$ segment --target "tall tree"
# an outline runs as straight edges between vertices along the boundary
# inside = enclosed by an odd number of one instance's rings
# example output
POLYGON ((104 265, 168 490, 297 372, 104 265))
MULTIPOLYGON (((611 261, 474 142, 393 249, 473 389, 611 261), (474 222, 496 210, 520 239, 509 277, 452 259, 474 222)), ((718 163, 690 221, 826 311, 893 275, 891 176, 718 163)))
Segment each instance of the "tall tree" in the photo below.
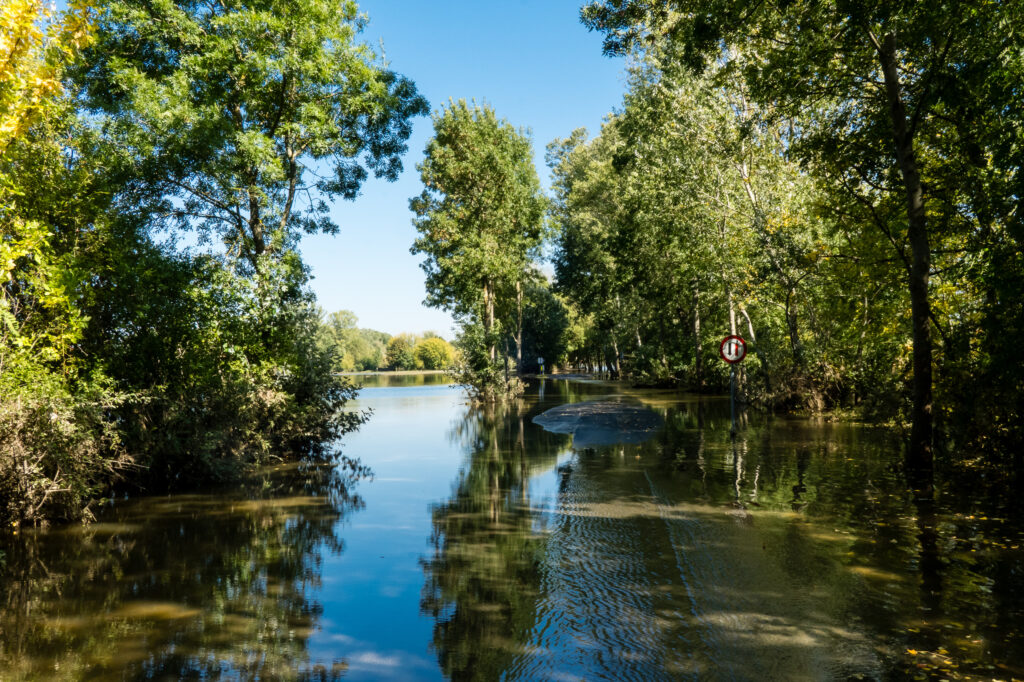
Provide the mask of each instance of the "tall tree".
POLYGON ((102 115, 106 130, 130 155, 140 176, 152 186, 159 201, 159 211, 182 226, 220 235, 241 268, 253 274, 265 254, 276 258, 291 248, 301 233, 336 233, 339 227, 330 220, 326 200, 338 197, 353 199, 369 172, 394 181, 411 131, 410 117, 427 113, 427 104, 410 81, 388 69, 357 37, 365 21, 354 2, 323 0, 174 0, 110 0, 99 13, 97 41, 77 75, 91 110, 102 115))
POLYGON ((958 77, 973 71, 992 56, 982 48, 997 30, 1000 5, 972 0, 945 3, 941 10, 925 3, 872 1, 851 3, 759 2, 728 0, 710 5, 684 0, 591 1, 582 12, 589 27, 606 32, 605 51, 616 54, 664 34, 676 48, 679 61, 699 70, 710 60, 723 60, 741 71, 755 99, 801 121, 802 129, 794 132, 794 149, 858 201, 868 205, 904 265, 911 310, 913 382, 909 462, 914 468, 931 469, 933 442, 933 306, 930 283, 934 247, 941 220, 933 207, 952 204, 942 195, 951 189, 926 182, 927 166, 945 155, 961 156, 962 146, 936 142, 941 135, 960 140, 972 117, 960 102, 965 90, 958 77))
POLYGON ((490 363, 497 361, 497 312, 499 308, 507 312, 506 328, 514 329, 519 318, 523 286, 532 273, 531 259, 537 254, 543 235, 543 218, 546 204, 532 160, 532 146, 528 136, 497 116, 492 108, 462 101, 450 103, 434 115, 434 137, 427 143, 425 160, 418 166, 425 189, 409 203, 416 216, 414 223, 420 235, 410 251, 427 255, 422 265, 427 275, 428 305, 442 307, 472 322, 480 321, 490 363))

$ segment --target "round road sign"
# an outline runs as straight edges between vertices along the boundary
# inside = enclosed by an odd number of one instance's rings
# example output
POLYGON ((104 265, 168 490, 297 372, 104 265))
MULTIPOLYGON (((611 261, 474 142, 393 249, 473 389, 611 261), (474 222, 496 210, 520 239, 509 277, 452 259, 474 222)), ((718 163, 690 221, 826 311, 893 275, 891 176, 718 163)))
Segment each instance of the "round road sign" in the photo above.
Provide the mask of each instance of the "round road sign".
POLYGON ((746 345, 745 341, 742 337, 735 335, 730 335, 723 339, 720 346, 720 356, 727 363, 732 364, 740 362, 745 358, 746 352, 746 345))

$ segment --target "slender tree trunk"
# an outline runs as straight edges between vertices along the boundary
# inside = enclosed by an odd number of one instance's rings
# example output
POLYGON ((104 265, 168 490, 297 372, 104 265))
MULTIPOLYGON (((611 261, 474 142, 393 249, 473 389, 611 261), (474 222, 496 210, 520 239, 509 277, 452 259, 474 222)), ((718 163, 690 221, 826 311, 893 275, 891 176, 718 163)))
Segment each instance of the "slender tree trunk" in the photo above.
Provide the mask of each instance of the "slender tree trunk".
POLYGON ((930 271, 930 247, 922 184, 913 143, 913 132, 909 127, 898 74, 896 35, 891 33, 884 37, 881 44, 872 36, 878 52, 883 72, 892 125, 897 160, 903 180, 908 218, 908 238, 911 249, 911 263, 908 274, 911 305, 913 336, 913 398, 911 435, 907 464, 913 468, 931 470, 933 460, 932 369, 932 346, 928 287, 930 271))
POLYGON ((613 353, 614 369, 614 373, 617 378, 621 378, 621 357, 619 351, 619 347, 614 332, 611 336, 611 340, 613 353))
POLYGON ((483 291, 485 307, 484 326, 486 341, 489 345, 489 354, 490 360, 493 364, 496 359, 496 346, 492 337, 492 332, 494 321, 494 298, 493 286, 489 277, 484 282, 484 287, 483 291))
POLYGON ((728 288, 728 295, 729 320, 730 330, 730 335, 737 335, 736 315, 734 299, 731 288, 728 288))
POLYGON ((510 377, 509 364, 509 360, 508 339, 506 335, 504 342, 504 350, 503 354, 504 362, 504 371, 506 387, 508 386, 510 377))
POLYGON ((699 288, 695 281, 693 295, 694 317, 694 339, 695 361, 695 377, 696 387, 699 392, 702 392, 704 388, 704 382, 702 358, 702 348, 700 310, 699 297, 699 288))
POLYGON ((516 371, 517 375, 522 375, 522 345, 523 323, 523 292, 521 282, 516 282, 517 306, 517 330, 514 338, 516 345, 516 371))
POLYGON ((747 322, 749 338, 755 349, 755 351, 765 379, 766 392, 770 395, 772 391, 771 384, 771 379, 767 364, 763 355, 757 345, 756 336, 750 316, 744 307, 739 309, 747 322))

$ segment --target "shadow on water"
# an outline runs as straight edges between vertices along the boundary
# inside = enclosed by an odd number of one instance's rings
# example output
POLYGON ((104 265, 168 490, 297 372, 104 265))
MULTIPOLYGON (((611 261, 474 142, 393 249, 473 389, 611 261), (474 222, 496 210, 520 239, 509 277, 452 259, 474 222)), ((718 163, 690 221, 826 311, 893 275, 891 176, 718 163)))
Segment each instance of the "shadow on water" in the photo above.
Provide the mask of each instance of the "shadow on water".
POLYGON ((729 439, 728 402, 547 381, 542 397, 538 385, 523 403, 503 409, 469 409, 451 432, 468 457, 448 500, 433 507, 433 553, 424 563, 423 610, 435 619, 433 646, 444 674, 454 679, 906 679, 911 678, 1002 679, 1021 676, 1022 561, 1020 521, 963 495, 950 480, 941 483, 931 495, 914 494, 901 474, 899 444, 884 430, 812 419, 770 420, 747 414, 739 438, 729 439), (554 405, 624 392, 662 414, 666 426, 650 442, 573 448, 570 436, 545 432, 530 419, 554 405))
POLYGON ((365 473, 356 469, 293 465, 260 473, 242 487, 211 494, 150 498, 118 504, 89 526, 21 534, 4 548, 5 563, 0 568, 0 679, 254 679, 338 680, 348 667, 344 660, 312 661, 306 649, 307 636, 316 628, 322 609, 313 597, 321 581, 320 567, 324 554, 343 551, 338 521, 363 506, 360 498, 350 494, 351 484, 365 473))

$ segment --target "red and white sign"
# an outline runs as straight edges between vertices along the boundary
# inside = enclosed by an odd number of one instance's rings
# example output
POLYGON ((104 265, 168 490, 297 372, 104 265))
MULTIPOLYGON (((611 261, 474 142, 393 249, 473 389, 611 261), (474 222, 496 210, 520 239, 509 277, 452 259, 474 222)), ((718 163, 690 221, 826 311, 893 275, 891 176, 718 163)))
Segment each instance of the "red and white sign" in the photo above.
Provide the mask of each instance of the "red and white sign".
POLYGON ((735 335, 731 335, 724 338, 720 346, 720 355, 723 360, 730 364, 741 362, 746 357, 746 345, 745 341, 742 337, 735 335))

